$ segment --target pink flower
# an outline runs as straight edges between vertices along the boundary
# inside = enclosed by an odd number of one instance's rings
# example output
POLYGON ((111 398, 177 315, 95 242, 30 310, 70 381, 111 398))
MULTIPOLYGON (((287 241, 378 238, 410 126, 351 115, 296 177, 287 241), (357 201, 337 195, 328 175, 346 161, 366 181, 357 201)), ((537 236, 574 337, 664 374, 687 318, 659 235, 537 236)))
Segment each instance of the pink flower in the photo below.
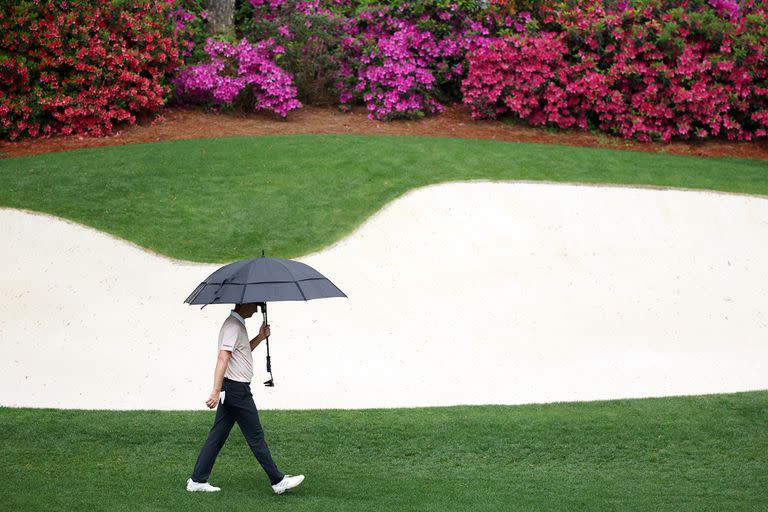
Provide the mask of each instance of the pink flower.
POLYGON ((178 95, 192 102, 201 102, 212 101, 219 104, 231 104, 247 85, 251 85, 256 102, 255 109, 273 110, 284 118, 289 111, 301 107, 300 102, 296 98, 297 91, 291 82, 291 77, 272 60, 272 55, 285 51, 271 39, 258 42, 254 47, 244 38, 237 46, 224 42, 209 40, 205 48, 211 59, 210 63, 191 66, 180 73, 175 82, 178 95), (233 64, 237 71, 235 77, 222 74, 228 63, 233 64))

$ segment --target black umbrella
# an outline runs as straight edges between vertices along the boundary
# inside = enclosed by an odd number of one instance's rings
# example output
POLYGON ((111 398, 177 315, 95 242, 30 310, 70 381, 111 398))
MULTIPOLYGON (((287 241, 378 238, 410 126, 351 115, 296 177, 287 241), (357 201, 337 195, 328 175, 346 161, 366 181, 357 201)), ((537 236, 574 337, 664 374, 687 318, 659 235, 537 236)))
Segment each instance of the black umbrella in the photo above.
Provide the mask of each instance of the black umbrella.
MULTIPOLYGON (((258 303, 263 313, 264 322, 267 323, 267 301, 306 301, 319 298, 336 297, 348 297, 329 280, 310 266, 297 261, 265 257, 262 250, 262 257, 253 259, 238 261, 224 266, 214 272, 195 289, 184 302, 194 305, 229 304, 258 303)), ((269 338, 267 338, 267 370, 270 374, 270 379, 263 384, 274 387, 269 350, 269 338)))

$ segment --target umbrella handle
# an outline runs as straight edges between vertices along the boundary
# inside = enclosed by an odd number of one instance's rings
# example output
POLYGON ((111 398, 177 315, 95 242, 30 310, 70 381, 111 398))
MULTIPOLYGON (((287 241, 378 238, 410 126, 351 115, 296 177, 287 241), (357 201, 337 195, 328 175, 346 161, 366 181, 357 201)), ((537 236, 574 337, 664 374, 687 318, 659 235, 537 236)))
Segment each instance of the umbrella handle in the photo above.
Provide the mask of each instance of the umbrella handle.
MULTIPOLYGON (((270 375, 270 379, 264 382, 265 387, 274 387, 274 383, 271 366, 271 359, 269 349, 269 336, 266 339, 267 347, 266 368, 270 375)), ((265 325, 267 324, 267 312, 266 301, 260 306, 262 307, 263 317, 265 325)))

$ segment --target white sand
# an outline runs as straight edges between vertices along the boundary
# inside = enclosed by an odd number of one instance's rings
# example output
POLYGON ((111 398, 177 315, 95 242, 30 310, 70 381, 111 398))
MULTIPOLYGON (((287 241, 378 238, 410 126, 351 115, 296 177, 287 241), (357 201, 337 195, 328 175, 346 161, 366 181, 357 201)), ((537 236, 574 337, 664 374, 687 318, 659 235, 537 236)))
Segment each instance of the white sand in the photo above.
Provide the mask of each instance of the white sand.
MULTIPOLYGON (((350 298, 270 304, 271 343, 276 388, 264 389, 264 344, 255 351, 254 397, 260 408, 353 408, 471 404, 507 404, 693 394, 768 389, 768 199, 715 193, 546 184, 473 182, 444 184, 412 191, 384 208, 353 234, 324 251, 300 259, 326 275, 348 294, 350 298)), ((0 236, 3 241, 0 284, 0 404, 8 406, 131 409, 202 409, 211 387, 218 329, 230 306, 192 307, 181 302, 217 266, 175 262, 94 230, 44 215, 0 208, 0 236)), ((258 315, 247 321, 250 335, 255 335, 262 318, 258 315)))

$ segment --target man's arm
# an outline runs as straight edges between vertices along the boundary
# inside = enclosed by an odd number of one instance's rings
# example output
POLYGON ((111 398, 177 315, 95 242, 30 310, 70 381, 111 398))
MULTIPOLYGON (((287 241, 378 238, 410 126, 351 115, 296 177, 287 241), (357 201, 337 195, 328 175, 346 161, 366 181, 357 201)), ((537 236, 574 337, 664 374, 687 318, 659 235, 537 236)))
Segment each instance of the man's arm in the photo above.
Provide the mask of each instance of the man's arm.
POLYGON ((250 347, 252 351, 265 339, 270 335, 270 326, 263 323, 261 327, 258 335, 253 338, 250 342, 250 347))
POLYGON ((220 350, 218 356, 214 376, 214 383, 213 390, 208 400, 206 401, 206 405, 211 409, 215 408, 216 404, 217 404, 223 383, 224 376, 231 356, 231 352, 226 350, 220 350))

